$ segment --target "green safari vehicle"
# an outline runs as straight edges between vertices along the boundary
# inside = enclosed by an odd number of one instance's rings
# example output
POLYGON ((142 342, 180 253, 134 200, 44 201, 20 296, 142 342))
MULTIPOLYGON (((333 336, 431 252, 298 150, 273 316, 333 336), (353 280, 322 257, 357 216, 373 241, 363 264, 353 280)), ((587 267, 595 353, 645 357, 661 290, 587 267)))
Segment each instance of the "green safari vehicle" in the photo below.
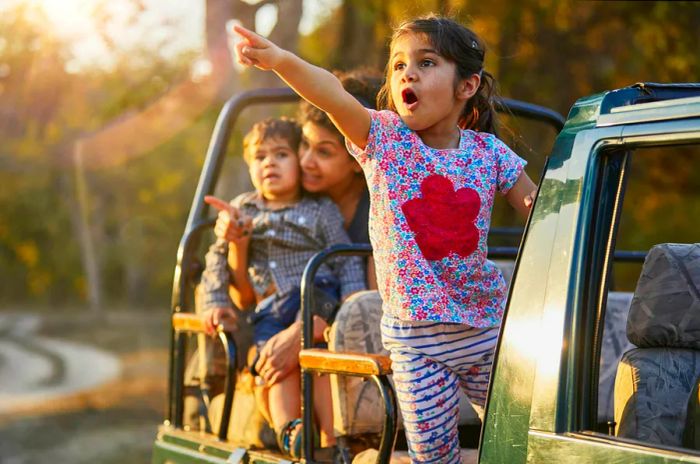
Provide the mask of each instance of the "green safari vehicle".
MULTIPOLYGON (((495 358, 483 427, 471 427, 475 449, 463 455, 465 461, 488 463, 612 462, 619 463, 700 463, 700 395, 700 250, 695 214, 700 213, 700 184, 691 168, 700 163, 700 84, 640 84, 579 99, 561 128, 556 112, 510 100, 503 101, 511 113, 544 121, 561 130, 543 169, 537 197, 517 248, 490 246, 490 259, 514 258, 508 301, 495 358)), ((251 103, 292 101, 295 97, 286 89, 246 93, 228 102, 217 124, 178 254, 173 295, 173 323, 168 413, 154 443, 152 463, 289 463, 275 451, 241 446, 231 441, 227 431, 234 403, 237 346, 231 334, 219 334, 229 360, 220 415, 199 432, 183 426, 183 384, 188 341, 203 330, 193 313, 193 287, 200 269, 195 261, 202 233, 213 224, 201 199, 214 190, 232 123, 242 107, 251 103)), ((381 436, 371 462, 407 462, 405 457, 389 457, 396 442, 398 422, 387 357, 374 353, 340 353, 310 348, 312 292, 306 291, 320 262, 332 254, 371 253, 368 246, 339 246, 318 254, 308 265, 302 283, 303 348, 299 357, 302 368, 302 412, 305 423, 311 423, 312 375, 321 372, 372 379, 385 410, 379 419, 381 436)), ((304 462, 323 462, 314 458, 310 427, 304 427, 304 462)), ((335 462, 352 462, 349 452, 338 453, 335 462)), ((205 385, 199 395, 210 404, 205 385)))

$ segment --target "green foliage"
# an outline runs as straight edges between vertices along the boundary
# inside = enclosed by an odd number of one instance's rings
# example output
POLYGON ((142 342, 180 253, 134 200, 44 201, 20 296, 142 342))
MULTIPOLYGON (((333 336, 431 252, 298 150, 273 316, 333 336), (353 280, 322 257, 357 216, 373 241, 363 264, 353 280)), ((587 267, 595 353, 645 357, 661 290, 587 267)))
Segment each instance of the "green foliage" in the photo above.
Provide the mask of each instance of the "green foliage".
MULTIPOLYGON (((19 3, 0 16, 0 69, 5 70, 0 78, 0 139, 0 210, 3 216, 0 228, 0 266, 4 271, 0 286, 0 301, 4 304, 22 302, 44 305, 65 304, 86 301, 86 283, 79 243, 80 210, 75 191, 74 143, 80 135, 96 131, 122 114, 137 112, 165 91, 169 85, 187 76, 192 53, 167 61, 154 49, 142 51, 136 58, 131 50, 117 56, 113 69, 89 69, 73 75, 65 71, 69 58, 68 45, 46 33, 51 27, 39 10, 19 3)), ((167 302, 177 244, 185 220, 215 114, 208 115, 173 139, 138 157, 112 167, 86 171, 88 206, 87 220, 94 238, 107 301, 167 302)))
POLYGON ((116 166, 88 172, 93 220, 100 223, 98 240, 102 265, 104 290, 109 301, 116 301, 167 304, 172 284, 172 276, 178 244, 186 220, 213 122, 212 115, 208 115, 192 127, 145 155, 116 166))
POLYGON ((315 63, 347 69, 363 65, 374 66, 383 69, 387 54, 386 46, 392 25, 414 16, 444 11, 475 30, 487 43, 486 69, 496 75, 503 95, 545 105, 565 114, 575 100, 582 96, 643 81, 660 82, 680 82, 695 81, 700 73, 700 56, 697 52, 700 26, 700 6, 695 2, 625 2, 538 0, 478 2, 467 0, 409 2, 398 0, 346 0, 338 11, 312 35, 303 40, 301 48, 315 63))
MULTIPOLYGON (((0 303, 28 302, 49 305, 85 302, 87 287, 80 245, 80 223, 86 219, 96 246, 104 299, 109 302, 168 302, 176 251, 219 105, 214 105, 186 129, 156 147, 122 161, 88 166, 84 173, 87 197, 87 216, 82 217, 76 194, 76 172, 73 160, 74 141, 139 112, 188 76, 195 54, 194 50, 168 60, 159 51, 179 31, 128 49, 119 48, 107 33, 102 37, 114 58, 111 67, 71 70, 71 45, 53 34, 50 23, 37 7, 21 2, 3 9, 0 18, 0 231, 0 303)), ((700 8, 695 2, 575 2, 540 0, 475 2, 467 0, 408 2, 401 0, 346 0, 314 33, 301 39, 300 52, 318 65, 345 69, 366 65, 383 69, 392 25, 410 17, 432 11, 450 12, 482 36, 489 47, 486 67, 497 76, 502 94, 551 107, 563 113, 581 96, 642 81, 693 81, 700 75, 700 56, 697 52, 700 8)), ((657 188, 642 196, 627 224, 629 247, 641 246, 659 230, 658 223, 687 227, 700 210, 688 192, 696 196, 700 187, 692 176, 699 161, 693 156, 682 171, 666 165, 652 166, 643 176, 657 188), (669 210, 670 201, 685 202, 687 215, 669 210), (684 187, 670 194, 669 185, 684 187)), ((545 154, 550 150, 553 133, 541 138, 542 128, 508 119, 509 132, 503 134, 529 162, 529 175, 538 180, 545 154)), ((109 31, 109 1, 102 1, 97 9, 100 30, 109 31)), ((493 223, 518 224, 511 210, 498 206, 493 223)), ((134 8, 128 21, 136 23, 141 10, 134 8)), ((88 155, 111 159, 108 152, 88 155)), ((243 176, 228 173, 234 183, 243 176)), ((225 187, 227 195, 236 189, 225 187)))
MULTIPOLYGON (((700 5, 696 2, 624 2, 540 0, 498 0, 487 2, 468 0, 409 2, 401 1, 347 0, 330 21, 302 43, 302 48, 318 64, 346 69, 368 64, 382 70, 387 57, 386 45, 392 25, 409 18, 433 12, 447 13, 473 29, 487 44, 486 69, 496 76, 501 95, 548 106, 565 115, 575 100, 583 96, 640 82, 694 82, 700 74, 700 55, 696 52, 700 41, 700 5), (355 31, 351 40, 342 41, 345 31, 355 31), (374 28, 367 28, 365 21, 373 22, 374 28)), ((700 212, 700 185, 687 179, 700 168, 700 159, 696 150, 693 157, 678 151, 669 157, 647 157, 648 163, 638 163, 637 172, 640 177, 630 187, 629 214, 624 215, 618 246, 623 249, 647 249, 653 244, 664 240, 693 241, 694 222, 700 212)), ((504 118, 509 129, 500 134, 528 163, 527 173, 535 180, 539 179, 545 155, 551 150, 554 133, 510 118, 504 118)), ((491 224, 514 226, 522 223, 504 201, 497 200, 491 224)), ((639 274, 639 267, 623 266, 616 277, 630 289, 639 274)))

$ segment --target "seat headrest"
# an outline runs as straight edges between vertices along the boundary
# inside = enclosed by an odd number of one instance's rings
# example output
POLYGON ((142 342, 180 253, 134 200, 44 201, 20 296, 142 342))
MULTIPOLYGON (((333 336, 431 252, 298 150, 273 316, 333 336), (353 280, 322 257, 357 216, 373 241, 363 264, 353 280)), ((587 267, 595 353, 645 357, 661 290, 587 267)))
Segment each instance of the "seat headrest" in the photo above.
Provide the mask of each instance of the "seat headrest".
POLYGON ((700 349, 700 244, 673 244, 667 243, 654 246, 648 253, 632 300, 627 323, 627 334, 629 341, 640 348, 655 347, 667 347, 700 349))

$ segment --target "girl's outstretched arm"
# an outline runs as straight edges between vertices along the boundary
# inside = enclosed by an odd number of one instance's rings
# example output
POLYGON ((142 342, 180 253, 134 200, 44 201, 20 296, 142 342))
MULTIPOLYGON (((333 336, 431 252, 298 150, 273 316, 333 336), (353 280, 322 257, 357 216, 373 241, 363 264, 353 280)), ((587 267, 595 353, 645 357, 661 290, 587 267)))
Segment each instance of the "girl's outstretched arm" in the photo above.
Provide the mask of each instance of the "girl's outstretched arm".
POLYGON ((339 80, 330 72, 306 62, 294 54, 279 47, 270 41, 247 29, 239 26, 234 26, 234 30, 244 39, 236 45, 236 54, 240 63, 247 66, 255 66, 264 70, 272 70, 302 97, 328 114, 330 118, 343 135, 360 148, 366 147, 370 124, 369 112, 350 94, 342 86, 339 80))
POLYGON ((526 219, 528 215, 536 194, 537 186, 532 181, 527 174, 523 171, 518 178, 516 182, 506 194, 505 197, 512 207, 526 219))

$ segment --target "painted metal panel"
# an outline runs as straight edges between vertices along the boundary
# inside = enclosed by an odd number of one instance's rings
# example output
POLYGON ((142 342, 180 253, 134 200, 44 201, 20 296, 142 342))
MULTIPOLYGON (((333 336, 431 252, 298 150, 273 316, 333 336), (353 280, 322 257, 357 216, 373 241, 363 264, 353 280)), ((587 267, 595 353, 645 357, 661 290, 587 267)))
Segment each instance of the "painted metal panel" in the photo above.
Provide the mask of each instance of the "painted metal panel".
POLYGON ((640 464, 700 463, 700 454, 690 455, 687 450, 677 449, 662 449, 629 442, 623 442, 598 435, 570 434, 552 434, 533 431, 530 435, 531 446, 528 452, 527 463, 541 463, 564 462, 572 464, 586 464, 602 462, 610 464, 640 464))
MULTIPOLYGON (((697 141, 700 119, 648 124, 644 127, 620 128, 618 132, 585 131, 577 135, 571 156, 561 167, 569 166, 566 182, 575 182, 583 166, 574 167, 577 162, 587 163, 586 173, 582 179, 580 194, 571 205, 576 209, 567 216, 566 207, 563 203, 558 210, 560 229, 553 247, 559 251, 552 253, 547 294, 542 321, 552 321, 548 329, 551 338, 550 355, 559 347, 564 351, 571 349, 568 368, 564 357, 551 356, 550 361, 540 357, 533 389, 529 438, 527 446, 527 462, 550 462, 564 459, 568 462, 596 462, 600 460, 615 462, 700 462, 700 456, 694 456, 683 450, 667 450, 649 446, 633 445, 613 438, 601 439, 579 434, 555 434, 556 430, 562 431, 562 424, 575 422, 570 417, 556 422, 556 416, 577 414, 574 393, 578 387, 577 375, 578 357, 586 347, 573 347, 574 335, 584 329, 573 325, 586 308, 581 307, 585 270, 582 266, 586 247, 591 231, 592 218, 584 214, 593 210, 594 197, 588 193, 595 184, 593 165, 599 152, 607 145, 623 144, 633 146, 697 141), (567 269, 569 273, 569 288, 562 288, 567 269), (561 345, 557 346, 553 332, 561 336, 561 345), (558 397, 551 395, 559 382, 558 397), (568 241, 571 236, 567 232, 575 232, 573 243, 568 241), (561 307, 562 297, 567 299, 566 305, 561 307), (559 331, 568 326, 569 333, 559 331), (556 242, 561 236, 567 239, 556 242), (567 257, 569 250, 573 256, 567 257)), ((543 346, 542 353, 548 353, 543 346)))
MULTIPOLYGON (((631 143, 654 144, 677 143, 678 138, 697 138, 699 119, 684 119, 633 125, 595 128, 599 119, 600 104, 605 93, 580 100, 571 111, 563 132, 558 138, 523 242, 496 357, 480 452, 480 463, 551 462, 593 462, 600 460, 618 462, 677 462, 681 459, 699 462, 679 451, 670 452, 651 447, 627 445, 614 439, 599 441, 577 434, 562 434, 576 413, 576 398, 578 374, 575 367, 581 347, 570 346, 582 328, 575 325, 581 319, 584 289, 586 244, 592 233, 591 215, 594 210, 597 154, 607 147, 631 143)), ((658 105, 655 111, 666 111, 661 120, 678 117, 678 107, 684 106, 683 114, 696 111, 687 109, 696 101, 680 101, 676 104, 658 105)))

